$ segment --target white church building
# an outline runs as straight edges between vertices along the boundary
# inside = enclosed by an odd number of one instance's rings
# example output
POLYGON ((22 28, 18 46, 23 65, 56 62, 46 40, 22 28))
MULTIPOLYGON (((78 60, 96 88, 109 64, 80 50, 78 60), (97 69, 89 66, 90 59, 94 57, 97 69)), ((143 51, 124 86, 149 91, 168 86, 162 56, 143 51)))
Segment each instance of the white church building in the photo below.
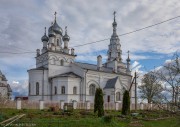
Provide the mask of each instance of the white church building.
MULTIPOLYGON (((87 63, 83 63, 75 61, 77 54, 76 56, 74 48, 69 49, 70 38, 67 32, 67 26, 65 29, 64 35, 62 29, 58 24, 56 20, 56 12, 54 21, 48 30, 48 35, 46 35, 46 27, 44 36, 41 38, 43 45, 42 49, 37 49, 36 64, 36 68, 28 70, 29 78, 29 100, 37 101, 41 100, 48 101, 63 101, 68 103, 73 101, 82 102, 90 101, 92 104, 94 101, 95 90, 99 87, 103 89, 104 95, 104 102, 121 102, 123 97, 124 90, 129 90, 131 83, 132 78, 130 68, 130 62, 129 53, 127 58, 126 63, 123 63, 121 57, 122 53, 120 41, 116 31, 117 25, 114 13, 114 20, 112 24, 113 30, 107 52, 108 58, 106 62, 102 64, 102 55, 97 56, 97 64, 95 65, 87 63)), ((131 93, 131 102, 133 102, 134 90, 133 86, 130 95, 131 93)))

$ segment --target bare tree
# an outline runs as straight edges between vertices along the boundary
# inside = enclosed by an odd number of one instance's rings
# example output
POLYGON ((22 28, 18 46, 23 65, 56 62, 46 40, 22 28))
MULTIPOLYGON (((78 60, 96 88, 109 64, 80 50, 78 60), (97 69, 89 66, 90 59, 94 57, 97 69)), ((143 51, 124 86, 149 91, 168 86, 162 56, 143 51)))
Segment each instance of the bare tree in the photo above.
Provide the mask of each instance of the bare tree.
POLYGON ((172 98, 171 102, 176 104, 176 99, 177 101, 176 97, 178 96, 178 93, 180 85, 180 59, 178 54, 176 53, 173 58, 172 60, 167 63, 160 69, 156 72, 158 78, 166 84, 164 85, 170 86, 170 88, 166 87, 165 88, 164 90, 167 92, 171 93, 172 97, 172 98))
POLYGON ((161 93, 163 90, 162 86, 160 82, 154 73, 155 72, 150 72, 146 74, 143 77, 141 83, 142 81, 142 85, 138 87, 139 89, 140 97, 143 99, 147 99, 148 103, 154 102, 158 100, 156 99, 159 98, 161 94, 161 93))

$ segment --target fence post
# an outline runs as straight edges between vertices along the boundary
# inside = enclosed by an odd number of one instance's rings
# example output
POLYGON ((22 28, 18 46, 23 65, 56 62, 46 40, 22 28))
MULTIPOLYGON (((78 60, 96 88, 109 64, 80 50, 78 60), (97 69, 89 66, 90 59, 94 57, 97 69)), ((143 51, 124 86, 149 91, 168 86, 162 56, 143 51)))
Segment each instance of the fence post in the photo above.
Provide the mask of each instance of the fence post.
POLYGON ((119 110, 119 103, 117 102, 115 102, 115 109, 116 111, 119 110))
POLYGON ((88 101, 86 101, 86 109, 89 110, 90 108, 90 102, 88 101))
POLYGON ((143 110, 144 109, 144 105, 141 101, 140 105, 140 109, 143 110))
POLYGON ((75 100, 73 100, 73 109, 77 109, 77 101, 75 100))
POLYGON ((60 100, 60 108, 63 109, 64 109, 64 100, 60 100))
POLYGON ((19 97, 16 102, 16 109, 20 109, 19 110, 21 109, 21 99, 19 97))
POLYGON ((151 101, 150 106, 151 111, 152 110, 152 106, 153 106, 151 101))
POLYGON ((43 100, 39 100, 39 109, 42 110, 44 109, 44 101, 43 100))

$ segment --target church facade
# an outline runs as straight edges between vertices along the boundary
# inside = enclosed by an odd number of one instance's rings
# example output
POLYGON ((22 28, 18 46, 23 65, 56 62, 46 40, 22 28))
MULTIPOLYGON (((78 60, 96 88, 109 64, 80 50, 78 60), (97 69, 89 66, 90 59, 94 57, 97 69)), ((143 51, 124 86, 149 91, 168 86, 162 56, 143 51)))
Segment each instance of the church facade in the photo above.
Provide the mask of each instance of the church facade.
MULTIPOLYGON (((97 64, 95 65, 86 63, 76 62, 75 57, 76 59, 75 51, 73 48, 69 49, 68 45, 70 41, 67 31, 67 27, 66 26, 64 36, 62 28, 58 24, 56 20, 56 14, 54 21, 51 25, 48 30, 48 35, 46 35, 46 29, 43 37, 41 38, 43 45, 42 49, 37 49, 36 64, 36 68, 28 70, 29 78, 29 100, 38 101, 38 100, 51 101, 63 101, 69 103, 73 101, 82 102, 90 101, 92 103, 94 102, 95 90, 99 87, 103 89, 104 95, 104 102, 121 102, 122 100, 124 90, 129 90, 131 83, 132 78, 130 68, 130 62, 129 53, 127 58, 126 63, 123 63, 121 58, 122 52, 119 38, 116 31, 117 25, 115 17, 114 13, 114 20, 112 24, 113 31, 107 53, 108 57, 107 61, 104 63, 102 63, 102 55, 97 56, 97 64)), ((133 86, 130 93, 132 97, 134 92, 134 87, 133 86)), ((133 102, 133 99, 130 101, 133 102)))

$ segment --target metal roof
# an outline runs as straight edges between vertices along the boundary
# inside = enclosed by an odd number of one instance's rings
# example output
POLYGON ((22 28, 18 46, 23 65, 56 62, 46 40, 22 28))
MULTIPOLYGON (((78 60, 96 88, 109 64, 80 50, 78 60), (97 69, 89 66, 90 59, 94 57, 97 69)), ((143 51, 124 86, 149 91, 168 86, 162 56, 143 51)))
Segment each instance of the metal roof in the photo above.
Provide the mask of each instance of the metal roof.
POLYGON ((104 89, 111 88, 115 88, 115 85, 117 81, 118 77, 118 76, 112 79, 109 79, 106 84, 104 88, 104 89))
POLYGON ((100 70, 97 70, 97 65, 85 63, 75 62, 74 64, 84 69, 92 70, 96 71, 100 71, 104 72, 113 73, 113 69, 111 68, 107 68, 103 67, 102 66, 100 70))

